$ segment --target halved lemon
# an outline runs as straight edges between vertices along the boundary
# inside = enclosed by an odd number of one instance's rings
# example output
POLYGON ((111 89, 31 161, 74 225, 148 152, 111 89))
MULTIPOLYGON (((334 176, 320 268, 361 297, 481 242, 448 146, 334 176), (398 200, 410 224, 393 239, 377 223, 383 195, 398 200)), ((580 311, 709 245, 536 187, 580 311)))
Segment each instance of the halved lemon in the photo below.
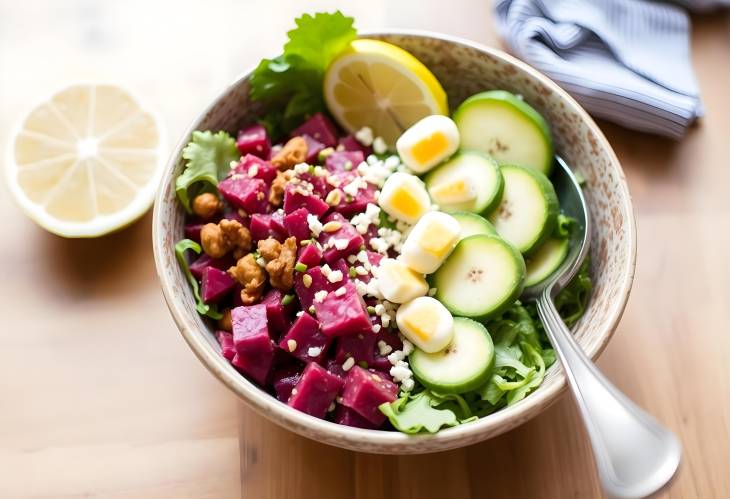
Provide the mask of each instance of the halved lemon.
POLYGON ((381 136, 391 149, 403 131, 420 119, 432 114, 448 114, 448 109, 446 93, 432 72, 410 53, 394 45, 382 41, 367 39, 359 39, 353 41, 348 49, 331 63, 326 72, 324 84, 324 95, 329 110, 342 126, 353 133, 365 126, 370 127, 376 136, 381 136))
POLYGON ((120 228, 137 219, 149 209, 161 176, 165 144, 160 121, 144 108, 128 91, 112 85, 75 85, 60 91, 34 108, 17 128, 9 143, 6 166, 8 184, 19 205, 28 216, 48 231, 66 237, 97 237, 120 228))

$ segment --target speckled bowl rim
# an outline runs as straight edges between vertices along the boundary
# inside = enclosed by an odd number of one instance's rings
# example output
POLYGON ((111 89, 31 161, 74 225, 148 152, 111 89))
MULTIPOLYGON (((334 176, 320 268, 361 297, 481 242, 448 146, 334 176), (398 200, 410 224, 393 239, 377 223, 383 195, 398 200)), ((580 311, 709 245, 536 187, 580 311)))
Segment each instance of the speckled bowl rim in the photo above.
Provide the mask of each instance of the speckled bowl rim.
MULTIPOLYGON (((191 134, 205 117, 221 100, 251 74, 250 70, 224 90, 192 121, 172 153, 163 174, 163 181, 156 196, 153 219, 153 247, 156 266, 167 305, 183 337, 195 354, 211 373, 221 381, 250 407, 263 416, 288 429, 311 438, 317 435, 322 442, 353 450, 361 450, 365 446, 371 452, 390 454, 417 454, 442 451, 460 447, 496 436, 521 425, 553 404, 566 387, 565 375, 557 364, 550 368, 560 370, 554 373, 554 382, 549 386, 541 387, 520 402, 474 422, 442 430, 435 434, 406 435, 400 432, 352 428, 310 416, 289 407, 262 390, 232 369, 204 337, 207 331, 192 330, 186 326, 183 316, 196 313, 175 300, 172 284, 164 279, 162 249, 164 239, 163 226, 160 216, 164 193, 173 181, 172 173, 191 134)), ((620 196, 626 213, 631 214, 624 222, 628 224, 627 237, 624 244, 629 245, 629 261, 623 270, 620 289, 612 308, 605 313, 605 330, 596 332, 602 337, 585 353, 595 360, 608 344, 623 314, 632 286, 636 262, 636 228, 629 190, 619 161, 601 130, 583 108, 566 92, 546 76, 522 61, 500 50, 458 37, 422 30, 393 29, 372 31, 360 35, 368 36, 400 35, 426 37, 464 46, 485 53, 510 65, 540 81, 563 100, 595 134, 601 148, 619 174, 620 196)))

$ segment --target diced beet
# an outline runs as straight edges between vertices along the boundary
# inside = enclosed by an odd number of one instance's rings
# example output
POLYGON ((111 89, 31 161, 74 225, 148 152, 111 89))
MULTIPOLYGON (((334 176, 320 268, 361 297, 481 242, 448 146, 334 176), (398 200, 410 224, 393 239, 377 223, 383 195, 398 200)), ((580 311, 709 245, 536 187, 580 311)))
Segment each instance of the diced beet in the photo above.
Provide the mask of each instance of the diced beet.
POLYGON ((309 173, 301 173, 303 174, 298 174, 298 178, 305 182, 312 184, 312 192, 316 195, 321 199, 325 199, 327 195, 334 187, 327 182, 325 176, 319 176, 313 175, 309 173))
POLYGON ((297 136, 308 135, 328 147, 334 147, 337 143, 337 130, 333 123, 325 116, 321 113, 316 113, 291 133, 292 137, 297 136))
POLYGON ((234 309, 236 307, 243 306, 243 302, 241 296, 242 287, 241 285, 237 283, 233 291, 233 305, 234 309))
POLYGON ((308 134, 305 134, 301 136, 305 141, 307 145, 307 154, 305 162, 311 165, 314 164, 319 164, 318 157, 320 152, 325 149, 325 145, 308 134))
POLYGON ((251 154, 263 158, 267 158, 271 148, 271 144, 266 131, 265 127, 260 124, 254 124, 239 131, 236 142, 236 146, 242 155, 251 154))
POLYGON ((226 272, 212 266, 208 266, 203 271, 201 279, 201 298, 206 303, 213 303, 218 301, 234 288, 235 282, 226 272))
POLYGON ((386 356, 382 356, 377 353, 375 353, 372 361, 369 365, 370 367, 382 372, 388 372, 392 366, 392 365, 386 356))
POLYGON ((350 267, 346 261, 342 258, 340 258, 332 263, 329 267, 333 270, 339 270, 346 279, 349 274, 349 269, 350 267))
POLYGON ((397 397, 398 388, 395 384, 381 376, 357 366, 353 366, 348 372, 342 393, 342 405, 349 407, 374 424, 379 425, 384 422, 385 417, 378 408, 382 403, 394 401, 397 397))
POLYGON ((321 267, 313 267, 302 273, 295 273, 295 291, 298 297, 300 303, 301 309, 306 311, 313 304, 314 294, 318 291, 322 290, 333 291, 339 286, 329 282, 322 272, 321 267), (308 275, 313 279, 309 287, 304 286, 303 275, 308 275))
POLYGON ((232 333, 224 331, 216 331, 216 337, 219 343, 221 349, 221 353, 223 357, 230 361, 232 360, 236 353, 232 333))
POLYGON ((368 366, 374 361, 374 349, 376 341, 376 334, 372 331, 368 332, 363 332, 338 338, 336 347, 335 360, 339 362, 344 363, 350 356, 354 359, 356 363, 366 362, 368 366))
POLYGON ((338 146, 340 146, 346 151, 359 151, 363 153, 364 157, 366 157, 373 153, 372 147, 363 145, 352 135, 346 135, 348 136, 341 137, 338 142, 338 146))
POLYGON ((284 202, 284 212, 288 214, 300 208, 305 208, 309 212, 314 214, 319 217, 325 213, 329 208, 328 204, 315 194, 305 194, 301 192, 299 188, 292 184, 288 184, 285 189, 284 202))
POLYGON ((300 380, 303 368, 299 365, 295 364, 289 364, 275 369, 272 375, 272 384, 276 393, 277 399, 286 403, 290 396, 292 390, 300 380))
POLYGON ((232 311, 233 339, 237 353, 233 360, 232 364, 261 385, 265 384, 272 366, 274 355, 274 344, 271 340, 269 333, 267 313, 267 307, 263 304, 236 307, 232 311))
POLYGON ((277 229, 281 226, 274 220, 275 214, 252 214, 249 228, 253 241, 263 240, 272 237, 282 242, 284 241, 286 234, 277 229))
POLYGON ((333 374, 334 374, 343 379, 347 376, 347 372, 342 368, 342 364, 333 359, 328 359, 325 364, 326 369, 333 374))
MULTIPOLYGON (((349 217, 365 210, 368 203, 376 203, 375 193, 377 189, 376 186, 370 183, 366 183, 366 187, 358 189, 353 199, 347 196, 343 196, 339 204, 335 207, 335 211, 349 217)), ((339 181, 340 189, 352 182, 358 175, 356 171, 344 171, 331 175, 339 181)))
POLYGON ((323 418, 326 414, 329 407, 333 402, 343 385, 343 380, 337 376, 329 372, 318 364, 313 362, 308 364, 302 373, 301 378, 292 391, 288 401, 288 405, 296 409, 316 417, 323 418))
POLYGON ((309 268, 317 266, 321 263, 322 256, 322 252, 318 244, 314 243, 310 243, 309 245, 303 246, 299 249, 298 256, 298 263, 301 263, 305 265, 309 268))
POLYGON ((268 184, 272 182, 276 176, 277 172, 277 168, 268 161, 266 160, 251 154, 246 154, 241 160, 237 166, 232 170, 231 175, 240 174, 263 180, 268 184))
POLYGON ((268 209, 268 188, 266 182, 258 178, 252 178, 245 174, 235 174, 218 183, 218 189, 222 196, 231 204, 236 207, 244 209, 248 213, 266 213, 268 209))
POLYGON ((314 362, 319 362, 324 358, 331 343, 331 339, 320 332, 318 321, 305 311, 303 314, 299 316, 286 334, 281 339, 279 343, 279 347, 305 363, 314 362))
POLYGON ((332 173, 355 171, 360 163, 364 161, 363 153, 359 151, 338 151, 329 155, 326 159, 325 166, 328 171, 332 173))
POLYGON ((281 241, 285 240, 288 236, 288 232, 285 225, 284 220, 285 216, 284 211, 280 209, 273 212, 271 217, 270 224, 272 233, 275 237, 281 241))
MULTIPOLYGON (((367 251, 368 261, 371 266, 371 269, 378 266, 383 257, 381 254, 371 251, 367 251)), ((372 270, 369 270, 367 274, 361 275, 357 274, 357 279, 358 279, 365 283, 368 283, 372 277, 372 270)), ((358 261, 354 266, 363 266, 362 262, 358 261)))
POLYGON ((224 219, 237 221, 247 228, 249 224, 249 218, 244 214, 242 210, 229 210, 224 213, 223 218, 224 219))
POLYGON ((214 267, 220 270, 226 270, 235 263, 231 255, 227 255, 221 258, 215 259, 204 253, 190 264, 189 268, 192 275, 199 279, 202 278, 203 272, 207 267, 214 267))
POLYGON ((299 208, 284 216, 284 226, 288 233, 288 235, 296 238, 298 242, 311 238, 311 232, 308 225, 307 218, 309 212, 304 208, 299 208))
POLYGON ((333 221, 341 222, 341 227, 337 231, 331 232, 322 232, 319 238, 319 242, 326 248, 323 255, 326 262, 331 263, 350 254, 357 253, 364 243, 364 239, 350 222, 343 216, 339 213, 331 213, 325 220, 326 222, 333 221), (341 249, 334 243, 339 240, 345 240, 346 244, 341 245, 341 249), (331 240, 333 246, 327 247, 331 240))
POLYGON ((340 297, 334 292, 330 292, 322 302, 314 302, 316 316, 320 323, 321 331, 328 336, 342 336, 371 331, 371 323, 364 302, 351 281, 345 281, 343 286, 345 291, 340 297))
POLYGON ((276 288, 271 288, 261 300, 260 303, 266 306, 268 324, 270 329, 278 333, 282 333, 289 329, 290 325, 289 315, 293 308, 291 304, 285 306, 282 301, 285 295, 284 292, 276 288))
POLYGON ((184 229, 184 233, 186 238, 200 243, 200 233, 202 229, 206 222, 191 222, 185 224, 184 229))
POLYGON ((359 428, 370 429, 377 429, 380 425, 375 424, 368 420, 352 409, 342 405, 338 405, 334 415, 334 422, 338 424, 359 428))

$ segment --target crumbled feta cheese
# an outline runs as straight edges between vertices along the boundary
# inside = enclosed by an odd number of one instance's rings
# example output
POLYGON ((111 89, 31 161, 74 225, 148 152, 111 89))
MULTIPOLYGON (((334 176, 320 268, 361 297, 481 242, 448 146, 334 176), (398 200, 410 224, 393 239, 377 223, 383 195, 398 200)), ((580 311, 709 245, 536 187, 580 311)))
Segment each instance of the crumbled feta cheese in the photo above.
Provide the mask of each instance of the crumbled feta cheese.
POLYGON ((334 238, 333 241, 334 247, 339 250, 346 250, 349 244, 349 240, 344 238, 334 238))
POLYGON ((368 274, 368 270, 363 266, 356 266, 354 269, 356 274, 359 275, 363 276, 368 274))
POLYGON ((295 314, 297 318, 298 317, 301 317, 305 311, 301 310, 299 311, 295 314))
POLYGON ((373 144, 373 132, 370 127, 364 126, 354 134, 356 140, 362 144, 362 145, 369 146, 373 144))
POLYGON ((341 297, 339 296, 343 296, 346 292, 346 291, 345 287, 340 287, 334 292, 336 296, 341 297))
POLYGON ((377 154, 383 154, 388 151, 387 150, 387 146, 383 138, 381 137, 376 137, 373 141, 373 151, 377 154))
POLYGON ((392 346, 388 344, 384 341, 380 339, 377 343, 378 351, 381 356, 385 356, 391 353, 393 350, 392 346))
POLYGON ((387 253, 389 246, 384 239, 378 237, 370 238, 370 246, 377 252, 383 254, 387 253))
POLYGON ((367 284, 362 281, 358 279, 359 280, 355 280, 355 283, 356 289, 359 295, 365 295, 367 292, 367 284))
POLYGON ((407 392, 408 392, 412 391, 415 386, 415 382, 414 382, 413 378, 407 378, 402 380, 401 385, 400 387, 402 391, 407 392))
POLYGON ((367 187, 367 183, 361 177, 357 176, 341 189, 347 194, 353 197, 357 196, 358 189, 364 189, 367 187))
MULTIPOLYGON (((372 327, 372 331, 375 333, 379 333, 382 327, 382 326, 378 324, 374 324, 372 327)), ((383 355, 385 354, 380 354, 383 355)))
POLYGON ((342 281, 344 276, 343 275, 342 271, 338 270, 335 270, 330 272, 327 276, 327 278, 329 282, 334 283, 342 281))
POLYGON ((322 347, 310 347, 307 352, 309 357, 316 357, 320 355, 322 351, 322 347))
POLYGON ((350 255, 347 257, 347 261, 351 264, 353 264, 357 262, 357 258, 356 255, 350 255))
POLYGON ((409 355, 413 352, 414 348, 413 344, 408 340, 401 336, 401 339, 403 343, 403 352, 405 356, 409 355))
POLYGON ((329 265, 327 264, 326 264, 321 267, 321 271, 323 275, 327 277, 332 271, 329 265))
POLYGON ((294 166, 294 169, 295 173, 300 174, 308 173, 309 169, 309 165, 306 163, 299 163, 294 166))
POLYGON ((367 156, 366 161, 368 164, 369 165, 373 165, 378 163, 379 161, 379 159, 373 154, 371 154, 367 156))
POLYGON ((314 301, 318 303, 322 303, 325 299, 329 293, 325 290, 320 290, 315 293, 314 297, 314 301))
POLYGON ((327 176, 329 172, 324 168, 320 166, 315 166, 313 172, 315 177, 323 177, 327 176))
POLYGON ((358 252, 356 256, 357 260, 363 263, 369 262, 368 255, 366 251, 362 250, 358 252))
POLYGON ((250 177, 254 177, 258 174, 259 168, 260 167, 256 164, 255 164, 251 166, 248 171, 248 176, 250 177))
POLYGON ((307 220, 308 226, 311 232, 314 237, 318 237, 322 230, 323 226, 316 216, 312 214, 307 214, 307 220))
POLYGON ((409 365, 405 362, 401 360, 395 365, 390 369, 390 374, 395 382, 399 383, 406 379, 411 378, 413 373, 409 368, 409 365))
POLYGON ((380 316, 381 320, 382 326, 387 328, 389 326, 391 318, 389 314, 385 313, 384 313, 380 316))
POLYGON ((399 361, 402 361, 405 357, 405 355, 402 350, 394 350, 394 351, 387 356, 387 357, 389 361, 392 365, 396 365, 399 361))
POLYGON ((379 303, 375 305, 375 311, 376 315, 381 316, 385 313, 385 306, 381 303, 379 303))
POLYGON ((355 362, 355 361, 353 357, 348 357, 344 363, 342 364, 342 368, 344 371, 348 371, 354 366, 355 362))

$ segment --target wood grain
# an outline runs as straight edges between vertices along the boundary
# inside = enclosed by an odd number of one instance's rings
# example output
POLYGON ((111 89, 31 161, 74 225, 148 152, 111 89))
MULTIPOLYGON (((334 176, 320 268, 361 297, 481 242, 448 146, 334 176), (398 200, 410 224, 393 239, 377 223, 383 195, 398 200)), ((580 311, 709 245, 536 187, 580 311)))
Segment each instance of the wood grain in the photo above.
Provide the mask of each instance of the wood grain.
MULTIPOLYGON (((579 498, 600 496, 586 437, 569 396, 563 398, 540 417, 499 438, 461 450, 425 456, 398 457, 363 455, 324 446, 277 427, 246 409, 202 368, 179 337, 164 305, 153 269, 149 216, 118 234, 92 241, 67 241, 45 233, 22 216, 4 191, 0 193, 2 285, 0 289, 0 497, 186 497, 415 499, 504 497, 579 498)), ((691 498, 730 497, 730 478, 726 470, 730 455, 730 340, 726 325, 730 263, 730 204, 726 193, 730 178, 727 155, 730 18, 726 12, 694 19, 693 50, 708 115, 679 143, 602 125, 627 171, 638 217, 639 257, 636 284, 622 323, 599 364, 621 389, 680 434, 686 457, 676 482, 662 497, 691 498)), ((173 141, 206 102, 245 68, 278 50, 292 17, 305 7, 293 0, 112 2, 84 0, 19 2, 0 0, 0 137, 4 148, 10 127, 37 98, 67 83, 87 79, 125 82, 161 111, 173 141)), ((360 29, 391 27, 432 29, 496 45, 488 1, 455 0, 447 4, 414 0, 351 2, 334 1, 307 2, 307 11, 342 8, 357 18, 360 29)))

